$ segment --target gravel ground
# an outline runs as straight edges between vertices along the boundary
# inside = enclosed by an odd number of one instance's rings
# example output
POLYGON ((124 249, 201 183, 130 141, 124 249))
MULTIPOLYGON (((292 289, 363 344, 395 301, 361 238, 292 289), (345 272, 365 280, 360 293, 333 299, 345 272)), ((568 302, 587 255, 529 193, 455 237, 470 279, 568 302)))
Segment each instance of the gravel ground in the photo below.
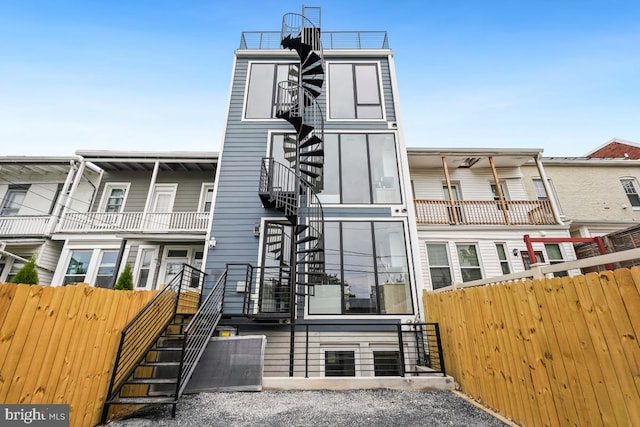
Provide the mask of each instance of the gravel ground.
POLYGON ((494 427, 507 425, 453 393, 445 391, 354 390, 350 391, 283 391, 204 393, 184 396, 180 401, 175 419, 171 419, 170 406, 159 406, 142 409, 128 419, 110 423, 109 427, 138 427, 155 426, 188 427, 221 426, 339 426, 343 427, 360 426, 430 426, 479 426, 494 427))

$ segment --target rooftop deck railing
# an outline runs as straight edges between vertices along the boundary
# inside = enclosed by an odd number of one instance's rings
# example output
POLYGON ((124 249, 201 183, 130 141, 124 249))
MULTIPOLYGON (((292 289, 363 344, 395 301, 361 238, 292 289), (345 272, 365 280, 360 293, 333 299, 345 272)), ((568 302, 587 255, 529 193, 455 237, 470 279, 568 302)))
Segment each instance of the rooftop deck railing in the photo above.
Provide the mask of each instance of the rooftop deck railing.
POLYGON ((415 200, 416 218, 418 224, 480 225, 552 225, 557 224, 550 202, 546 200, 521 201, 505 200, 503 205, 501 201, 494 200, 480 201, 472 201, 424 200, 415 200))
MULTIPOLYGON (((321 33, 321 42, 324 50, 335 49, 389 49, 388 37, 386 31, 329 31, 321 33)), ((254 32, 242 32, 240 45, 239 50, 258 49, 282 49, 280 42, 281 33, 277 31, 258 31, 254 32)))

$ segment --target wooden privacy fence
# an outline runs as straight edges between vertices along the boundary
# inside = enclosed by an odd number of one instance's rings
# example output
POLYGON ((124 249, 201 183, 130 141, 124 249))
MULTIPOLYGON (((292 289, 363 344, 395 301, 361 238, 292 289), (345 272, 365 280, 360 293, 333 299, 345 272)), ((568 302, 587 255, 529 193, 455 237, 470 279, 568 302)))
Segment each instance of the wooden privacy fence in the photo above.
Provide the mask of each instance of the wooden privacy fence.
POLYGON ((117 291, 81 285, 59 287, 0 284, 0 404, 70 404, 70 426, 91 426, 98 425, 122 329, 146 304, 155 295, 156 291, 117 291))
POLYGON ((439 293, 424 293, 424 304, 428 322, 439 322, 447 370, 458 382, 465 392, 525 426, 613 425, 620 426, 638 425, 640 419, 640 266, 627 269, 569 277, 532 280, 474 287, 439 293))

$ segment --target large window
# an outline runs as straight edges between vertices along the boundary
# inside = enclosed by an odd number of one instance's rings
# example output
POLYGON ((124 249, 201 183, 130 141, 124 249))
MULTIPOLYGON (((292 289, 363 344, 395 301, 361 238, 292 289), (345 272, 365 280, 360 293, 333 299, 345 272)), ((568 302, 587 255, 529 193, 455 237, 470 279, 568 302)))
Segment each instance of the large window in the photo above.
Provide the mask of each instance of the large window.
POLYGON ((443 243, 427 243, 427 255, 431 280, 432 288, 436 289, 452 285, 452 279, 448 253, 447 244, 443 243))
POLYGON ((201 212, 210 212, 212 207, 213 194, 214 188, 214 183, 203 183, 202 186, 200 199, 199 210, 201 212))
MULTIPOLYGON (((325 134, 324 147, 324 165, 323 169, 324 185, 322 190, 318 196, 321 202, 325 204, 337 203, 348 204, 398 204, 402 202, 400 187, 394 133, 381 133, 379 134, 325 134)), ((288 137, 287 135, 277 134, 272 137, 272 157, 281 163, 288 164, 283 147, 288 137)))
POLYGON ((18 215, 20 209, 23 204, 25 198, 29 187, 29 185, 10 185, 4 197, 0 211, 0 216, 13 216, 18 215))
POLYGON ((632 207, 640 207, 640 199, 637 181, 633 178, 625 178, 621 179, 621 183, 628 199, 632 207))
POLYGON ((250 68, 249 75, 249 82, 247 92, 245 114, 245 119, 270 119, 275 117, 275 106, 277 98, 277 91, 278 83, 289 79, 297 81, 298 69, 298 64, 253 63, 250 68))
POLYGON ((400 354, 399 351, 391 350, 389 351, 373 351, 374 365, 374 376, 401 376, 402 374, 400 354))
POLYGON ((323 285, 315 286, 315 295, 309 298, 309 314, 405 314, 412 313, 408 265, 403 223, 392 221, 378 222, 325 222, 325 254, 326 276, 323 285))
POLYGON ((358 63, 354 64, 338 63, 330 63, 329 68, 329 119, 382 119, 383 115, 381 97, 380 83, 377 63, 358 63))
POLYGON ((456 244, 461 274, 464 283, 465 282, 482 279, 482 273, 479 260, 477 248, 476 244, 456 244))

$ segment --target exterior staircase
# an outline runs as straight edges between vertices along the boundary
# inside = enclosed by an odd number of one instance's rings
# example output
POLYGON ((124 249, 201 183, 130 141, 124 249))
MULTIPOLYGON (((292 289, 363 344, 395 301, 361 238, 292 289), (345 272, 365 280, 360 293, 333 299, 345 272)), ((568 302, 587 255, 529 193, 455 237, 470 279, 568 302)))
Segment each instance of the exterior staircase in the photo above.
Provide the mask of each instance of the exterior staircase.
POLYGON ((110 407, 114 405, 134 405, 167 404, 172 405, 172 416, 175 416, 176 406, 184 390, 222 315, 222 305, 227 272, 222 274, 207 296, 203 300, 198 289, 193 287, 194 283, 202 283, 205 273, 185 264, 182 270, 167 287, 161 290, 123 330, 102 415, 103 424, 107 421, 110 407))
MULTIPOLYGON (((283 18, 281 44, 283 48, 295 51, 299 58, 299 63, 288 75, 288 79, 278 84, 275 116, 289 122, 295 130, 295 134, 284 136, 283 148, 287 165, 266 157, 263 161, 259 192, 264 207, 280 211, 288 221, 289 232, 267 231, 267 250, 275 254, 280 263, 280 268, 286 270, 289 279, 288 290, 291 299, 313 293, 314 286, 321 283, 325 275, 324 252, 324 216, 321 203, 317 196, 323 187, 324 145, 324 115, 317 100, 321 94, 324 81, 324 63, 320 38, 319 15, 315 23, 304 13, 315 8, 303 8, 303 14, 286 14, 283 18)), ((259 281, 261 288, 269 285, 265 269, 259 281)), ((257 313, 253 312, 253 317, 260 317, 263 305, 260 291, 257 313)), ((289 310, 280 314, 284 318, 295 309, 295 304, 289 304, 289 310)))

